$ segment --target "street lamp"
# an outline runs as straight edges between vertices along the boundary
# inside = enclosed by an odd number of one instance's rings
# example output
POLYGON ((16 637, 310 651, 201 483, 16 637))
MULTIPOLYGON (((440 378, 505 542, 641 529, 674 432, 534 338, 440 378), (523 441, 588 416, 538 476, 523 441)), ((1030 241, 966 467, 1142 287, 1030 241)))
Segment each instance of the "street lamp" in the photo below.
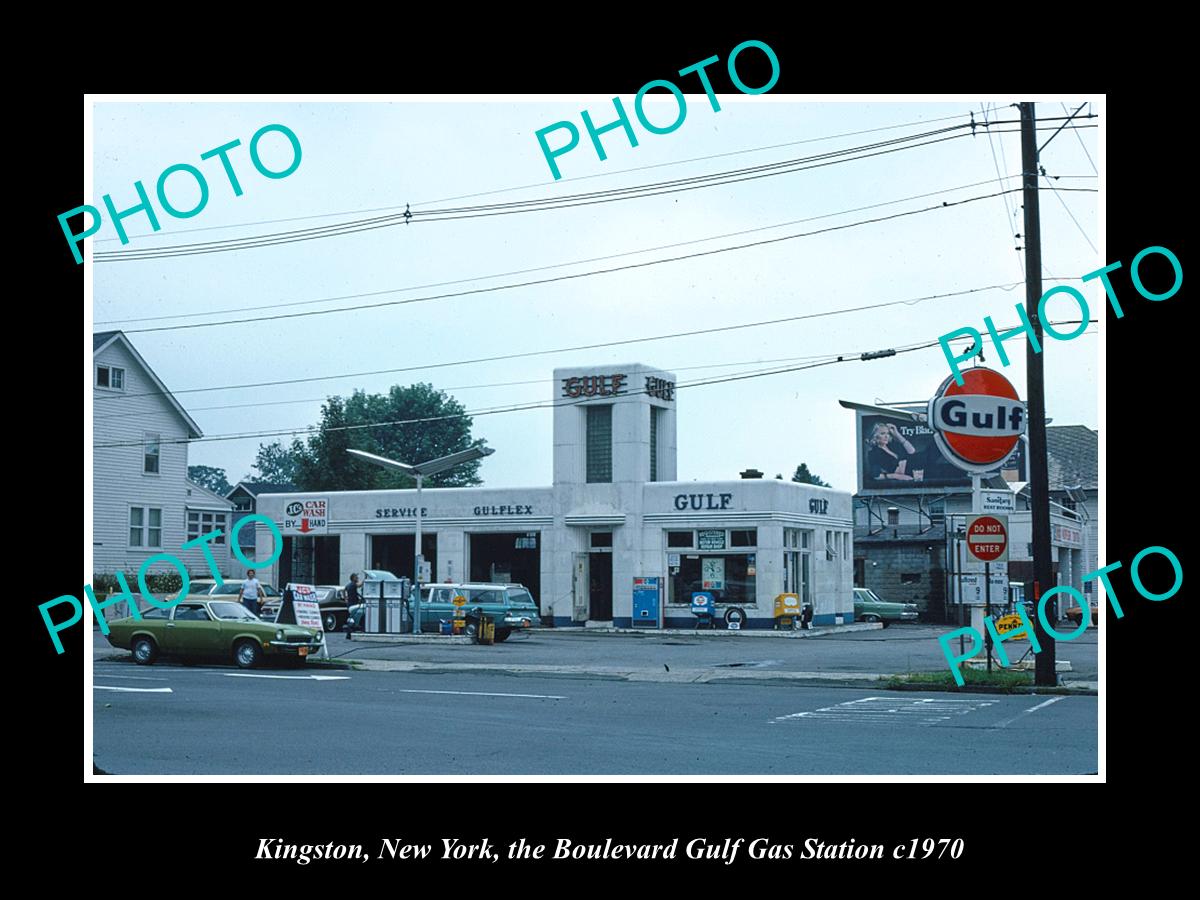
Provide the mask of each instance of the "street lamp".
POLYGON ((413 465, 402 463, 356 449, 347 449, 347 452, 365 461, 381 467, 396 470, 415 477, 417 494, 416 505, 415 564, 413 602, 413 634, 420 634, 420 602, 422 547, 422 514, 421 495, 423 478, 441 473, 461 464, 483 458, 495 452, 493 448, 472 447, 466 450, 413 465))

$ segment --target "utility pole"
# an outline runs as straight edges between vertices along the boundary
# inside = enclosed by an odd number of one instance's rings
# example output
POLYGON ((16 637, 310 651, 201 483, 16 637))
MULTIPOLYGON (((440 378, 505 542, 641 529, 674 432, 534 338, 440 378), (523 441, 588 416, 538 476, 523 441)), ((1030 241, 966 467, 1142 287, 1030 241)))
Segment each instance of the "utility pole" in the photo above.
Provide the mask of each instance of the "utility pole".
MULTIPOLYGON (((1050 516, 1043 353, 1035 353, 1030 346, 1027 350, 1028 432, 1028 474, 1030 485, 1033 568, 1034 572, 1033 599, 1036 605, 1044 593, 1054 587, 1051 554, 1050 516)), ((1024 223, 1024 244, 1026 259, 1026 309, 1034 313, 1029 318, 1038 346, 1045 347, 1040 318, 1036 313, 1042 295, 1040 221, 1038 180, 1039 176, 1034 102, 1020 102, 1024 223)), ((1040 617, 1034 615, 1033 626, 1041 652, 1035 655, 1035 684, 1039 686, 1057 685, 1055 641, 1041 626, 1040 617)))

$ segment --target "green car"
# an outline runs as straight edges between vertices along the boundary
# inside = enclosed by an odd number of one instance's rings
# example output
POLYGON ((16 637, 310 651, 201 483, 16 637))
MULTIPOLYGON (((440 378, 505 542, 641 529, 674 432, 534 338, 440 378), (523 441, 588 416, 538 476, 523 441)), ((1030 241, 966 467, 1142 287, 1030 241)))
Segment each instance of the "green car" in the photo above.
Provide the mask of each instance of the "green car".
POLYGON ((169 609, 151 608, 142 613, 142 618, 127 617, 109 623, 108 642, 115 647, 131 650, 135 661, 140 665, 151 665, 160 654, 198 657, 202 656, 232 658, 240 668, 252 668, 265 656, 302 659, 320 650, 323 638, 321 631, 293 625, 281 625, 265 622, 236 601, 189 596, 169 609))
MULTIPOLYGON (((542 626, 537 605, 528 589, 519 584, 468 583, 464 584, 432 584, 422 586, 421 611, 422 632, 437 632, 441 620, 453 620, 460 606, 464 615, 476 612, 493 616, 495 620, 495 640, 503 643, 512 633, 542 626), (464 602, 455 605, 454 597, 461 597, 464 602)), ((468 620, 467 634, 474 635, 474 624, 468 620)))
POLYGON ((873 622, 882 622, 885 627, 892 622, 917 622, 919 615, 917 604, 882 601, 870 588, 854 588, 854 615, 856 621, 873 622))

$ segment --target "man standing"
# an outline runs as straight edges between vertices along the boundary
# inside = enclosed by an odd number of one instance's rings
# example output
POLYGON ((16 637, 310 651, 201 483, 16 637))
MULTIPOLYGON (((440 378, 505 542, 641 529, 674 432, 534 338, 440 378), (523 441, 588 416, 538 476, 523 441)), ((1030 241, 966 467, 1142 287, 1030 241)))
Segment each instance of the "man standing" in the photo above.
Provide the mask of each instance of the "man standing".
POLYGON ((239 592, 239 599, 249 610, 257 615, 259 611, 259 605, 262 592, 260 583, 255 576, 255 570, 251 569, 247 573, 247 577, 243 582, 239 592))

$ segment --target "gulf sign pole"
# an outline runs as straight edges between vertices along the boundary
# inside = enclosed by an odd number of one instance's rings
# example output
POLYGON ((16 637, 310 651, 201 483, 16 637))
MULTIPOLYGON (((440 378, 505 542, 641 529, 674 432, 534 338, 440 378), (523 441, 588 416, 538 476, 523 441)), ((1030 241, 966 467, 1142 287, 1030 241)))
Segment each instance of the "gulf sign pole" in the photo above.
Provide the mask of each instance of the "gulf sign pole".
MULTIPOLYGON (((981 475, 997 470, 1017 446, 1026 428, 1027 410, 1013 386, 1005 376, 991 369, 977 367, 961 373, 963 384, 958 386, 953 375, 947 377, 929 402, 926 415, 929 426, 934 430, 935 442, 946 459, 972 476, 973 493, 979 493, 981 475)), ((985 614, 991 617, 990 588, 990 562, 1007 560, 1008 529, 1007 516, 985 515, 968 519, 967 534, 968 551, 976 558, 984 562, 985 614)), ((992 634, 988 629, 985 634, 988 672, 992 669, 992 634)))

